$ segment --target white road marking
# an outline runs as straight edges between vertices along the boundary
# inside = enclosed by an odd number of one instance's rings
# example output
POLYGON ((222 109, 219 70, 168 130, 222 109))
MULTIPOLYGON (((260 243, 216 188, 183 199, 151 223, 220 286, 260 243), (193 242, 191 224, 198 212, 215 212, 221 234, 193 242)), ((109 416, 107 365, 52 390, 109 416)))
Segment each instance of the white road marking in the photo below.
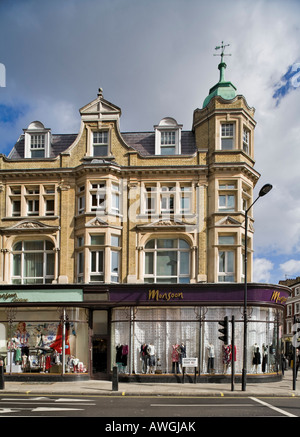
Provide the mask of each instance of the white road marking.
POLYGON ((292 414, 286 411, 276 407, 272 405, 254 397, 250 397, 250 399, 251 399, 258 403, 280 413, 289 417, 299 417, 297 416, 292 414))
POLYGON ((246 406, 248 407, 252 407, 255 405, 251 404, 150 404, 151 407, 242 407, 246 406))
POLYGON ((69 408, 51 407, 38 407, 31 410, 33 412, 45 412, 62 411, 71 411, 82 410, 84 409, 76 408, 69 408))

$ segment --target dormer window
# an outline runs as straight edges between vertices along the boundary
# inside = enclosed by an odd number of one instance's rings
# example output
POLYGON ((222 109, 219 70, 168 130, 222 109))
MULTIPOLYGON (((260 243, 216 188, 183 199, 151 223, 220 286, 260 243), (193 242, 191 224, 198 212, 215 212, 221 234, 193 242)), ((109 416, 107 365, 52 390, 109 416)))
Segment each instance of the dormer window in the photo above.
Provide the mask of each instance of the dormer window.
POLYGON ((108 156, 108 131, 100 131, 98 132, 93 132, 93 156, 97 157, 102 156, 108 156))
POLYGON ((37 135, 31 135, 31 144, 30 149, 32 159, 33 158, 41 158, 45 157, 45 135, 41 134, 37 135))
POLYGON ((160 144, 161 150, 161 155, 174 155, 176 150, 176 132, 174 131, 165 131, 161 132, 161 146, 160 144))
POLYGON ((178 125, 176 121, 172 118, 163 118, 158 125, 154 126, 155 130, 155 151, 156 155, 176 155, 181 153, 181 133, 182 125, 178 125))
POLYGON ((42 158, 46 158, 50 156, 50 142, 51 136, 50 129, 45 128, 43 124, 38 121, 30 123, 27 129, 24 129, 25 142, 24 157, 27 158, 35 158, 37 159, 42 158))

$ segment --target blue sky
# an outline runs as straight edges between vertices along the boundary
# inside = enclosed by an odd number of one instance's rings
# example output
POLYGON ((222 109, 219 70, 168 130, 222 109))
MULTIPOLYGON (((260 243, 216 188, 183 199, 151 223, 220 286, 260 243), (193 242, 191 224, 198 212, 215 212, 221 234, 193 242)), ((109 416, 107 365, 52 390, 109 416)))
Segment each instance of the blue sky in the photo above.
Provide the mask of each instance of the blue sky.
POLYGON ((0 5, 0 64, 5 65, 6 87, 0 87, 0 153, 8 154, 13 144, 32 121, 38 120, 55 133, 77 133, 80 125, 79 109, 95 98, 99 87, 103 88, 104 97, 122 109, 121 132, 151 130, 163 117, 172 116, 187 130, 191 129, 193 110, 200 108, 209 90, 218 81, 219 73, 217 67, 219 60, 214 49, 223 41, 229 45, 228 50, 226 77, 237 87, 237 92, 245 96, 249 106, 254 107, 257 124, 255 132, 255 168, 261 175, 255 194, 264 183, 271 183, 274 189, 254 205, 255 226, 254 281, 276 283, 283 278, 300 276, 300 174, 299 170, 300 106, 300 2, 296 0, 226 0, 213 0, 209 2, 198 0, 13 0, 1 0, 0 5))

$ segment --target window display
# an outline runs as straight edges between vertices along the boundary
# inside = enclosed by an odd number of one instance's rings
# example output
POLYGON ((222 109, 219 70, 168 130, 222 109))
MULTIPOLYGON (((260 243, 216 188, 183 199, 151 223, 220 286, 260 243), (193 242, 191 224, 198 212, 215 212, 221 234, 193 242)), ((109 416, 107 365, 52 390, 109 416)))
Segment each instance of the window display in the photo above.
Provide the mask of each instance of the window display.
MULTIPOLYGON (((235 373, 241 373, 243 362, 243 346, 240 341, 243 337, 244 324, 241 314, 240 308, 210 307, 206 309, 205 317, 200 318, 199 307, 159 307, 146 307, 130 309, 126 308, 114 309, 112 316, 112 335, 111 340, 114 347, 124 344, 129 345, 126 369, 124 365, 120 370, 126 373, 162 373, 169 374, 182 372, 182 357, 198 358, 200 374, 230 374, 232 353, 231 344, 224 344, 219 338, 219 320, 223 320, 224 316, 235 316, 235 347, 234 351, 235 373)), ((253 307, 251 317, 248 322, 248 351, 247 360, 249 373, 264 372, 276 372, 278 360, 276 354, 279 346, 276 309, 253 307), (254 353, 254 346, 256 342, 256 348, 254 353), (255 363, 253 357, 255 352, 255 363)), ((117 363, 116 357, 112 356, 112 367, 117 363)), ((231 341, 231 323, 229 323, 229 341, 231 341)))
POLYGON ((7 322, 8 316, 4 310, 0 310, 0 327, 1 325, 0 354, 4 357, 5 369, 6 373, 87 373, 88 349, 86 340, 88 333, 86 320, 84 323, 84 312, 80 313, 71 309, 66 312, 66 317, 63 322, 60 313, 56 310, 41 309, 16 309, 14 314, 7 322))

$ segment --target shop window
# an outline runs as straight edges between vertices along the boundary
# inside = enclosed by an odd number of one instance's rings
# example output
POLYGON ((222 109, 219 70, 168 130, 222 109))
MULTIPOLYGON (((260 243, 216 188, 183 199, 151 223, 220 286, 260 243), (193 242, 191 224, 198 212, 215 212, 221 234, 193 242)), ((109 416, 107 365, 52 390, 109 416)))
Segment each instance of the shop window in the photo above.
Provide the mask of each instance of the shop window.
POLYGON ((14 244, 12 250, 12 284, 41 284, 52 283, 54 276, 54 244, 46 240, 42 240, 40 241, 20 241, 14 244))
POLYGON ((148 242, 145 247, 144 282, 151 283, 189 283, 190 279, 190 248, 186 241, 181 239, 155 239, 148 242))
POLYGON ((6 373, 18 374, 27 373, 59 374, 66 373, 84 373, 88 372, 88 327, 86 313, 84 310, 77 308, 68 308, 66 316, 68 320, 65 324, 65 347, 63 351, 63 324, 59 317, 58 308, 46 309, 29 307, 16 310, 16 317, 10 324, 6 326, 6 335, 0 322, 0 350, 3 350, 1 344, 5 338, 5 369, 6 373), (62 367, 65 362, 65 368, 62 367))

